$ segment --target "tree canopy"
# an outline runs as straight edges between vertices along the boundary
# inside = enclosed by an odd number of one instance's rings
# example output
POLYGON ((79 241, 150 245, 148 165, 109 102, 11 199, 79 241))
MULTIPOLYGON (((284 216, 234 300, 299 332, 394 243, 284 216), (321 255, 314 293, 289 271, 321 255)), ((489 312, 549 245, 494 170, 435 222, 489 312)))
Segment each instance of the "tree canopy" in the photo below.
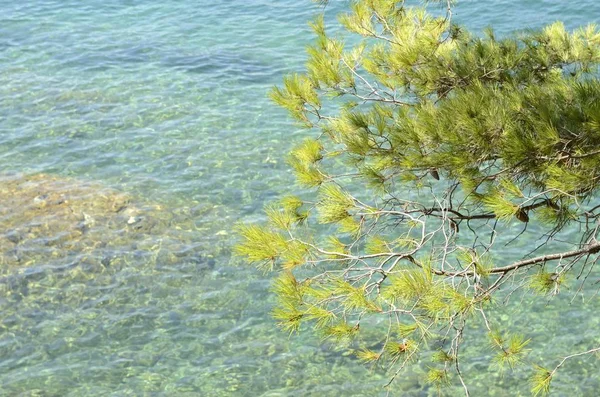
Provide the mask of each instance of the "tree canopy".
MULTIPOLYGON (((316 36, 304 73, 286 76, 282 86, 272 89, 271 98, 313 134, 292 149, 287 159, 304 191, 297 196, 288 196, 265 208, 269 223, 240 225, 237 252, 263 269, 278 273, 273 289, 279 301, 273 313, 283 330, 296 333, 306 322, 326 338, 351 350, 359 359, 390 367, 390 386, 404 367, 427 361, 427 381, 440 388, 458 381, 469 396, 469 379, 462 376, 460 363, 463 334, 470 324, 479 321, 487 328, 496 366, 510 370, 523 362, 531 367, 531 393, 547 393, 558 370, 573 357, 599 351, 595 345, 551 363, 537 363, 527 358, 529 337, 498 327, 490 307, 510 295, 534 292, 546 297, 558 294, 567 278, 582 285, 592 274, 600 249, 598 240, 600 205, 597 194, 600 181, 600 33, 593 24, 569 33, 560 21, 541 29, 499 38, 491 28, 474 35, 452 20, 453 5, 445 1, 414 8, 399 0, 356 0, 338 19, 346 34, 328 35, 323 16, 311 23, 316 36), (433 15, 426 7, 437 7, 433 15)), ((570 293, 577 294, 582 288, 572 288, 570 293)))

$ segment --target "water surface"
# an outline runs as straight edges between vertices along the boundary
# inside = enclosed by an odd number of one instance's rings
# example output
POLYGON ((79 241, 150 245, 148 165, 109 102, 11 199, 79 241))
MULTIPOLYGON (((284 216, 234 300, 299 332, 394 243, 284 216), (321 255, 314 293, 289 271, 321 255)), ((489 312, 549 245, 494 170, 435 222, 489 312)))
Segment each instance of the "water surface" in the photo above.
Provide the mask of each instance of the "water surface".
MULTIPOLYGON (((319 11, 310 1, 227 0, 103 1, 0 0, 0 221, 4 233, 0 238, 0 396, 176 395, 239 396, 335 395, 378 396, 388 377, 380 370, 368 370, 351 357, 331 350, 309 333, 291 339, 276 330, 270 316, 269 278, 231 257, 232 226, 237 222, 262 219, 261 206, 294 189, 291 174, 283 159, 292 142, 305 136, 265 94, 286 73, 302 70, 311 31, 305 23, 319 11)), ((598 325, 597 304, 565 306, 566 299, 539 303, 540 316, 520 312, 513 306, 498 315, 507 326, 515 325, 534 339, 533 345, 544 348, 537 358, 550 361, 571 351, 587 349, 598 325)), ((502 35, 516 29, 534 28, 561 18, 571 29, 600 14, 600 3, 591 1, 463 1, 455 17, 475 30, 492 24, 502 35)), ((485 351, 476 351, 474 361, 464 369, 476 395, 528 394, 523 373, 501 377, 489 367, 485 351)), ((591 361, 584 360, 565 367, 555 382, 558 393, 589 395, 600 386, 591 361)), ((417 368, 404 374, 392 391, 393 395, 436 395, 420 378, 427 368, 417 368)), ((333 1, 327 9, 330 16, 347 5, 346 1, 333 1)))

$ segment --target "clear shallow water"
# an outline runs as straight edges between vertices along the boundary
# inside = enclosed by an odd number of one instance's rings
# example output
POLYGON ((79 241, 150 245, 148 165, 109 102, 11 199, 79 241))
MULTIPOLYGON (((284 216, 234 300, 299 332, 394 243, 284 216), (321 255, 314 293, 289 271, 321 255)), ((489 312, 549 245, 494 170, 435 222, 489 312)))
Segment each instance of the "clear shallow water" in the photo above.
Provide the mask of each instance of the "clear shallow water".
MULTIPOLYGON (((378 395, 387 378, 383 372, 369 371, 350 357, 329 350, 308 333, 291 339, 274 329, 269 313, 268 277, 241 264, 230 255, 231 229, 234 222, 260 219, 263 204, 295 188, 282 154, 303 135, 265 95, 286 73, 302 69, 305 45, 312 40, 306 23, 318 10, 308 1, 130 1, 0 1, 0 143, 2 255, 0 278, 0 395, 82 396, 95 395, 266 395, 378 395), (72 197, 62 198, 60 191, 72 192, 72 197)), ((586 350, 597 333, 596 302, 570 308, 561 300, 538 303, 545 317, 522 313, 514 305, 499 314, 507 326, 514 324, 533 338, 532 347, 544 347, 539 360, 551 360, 566 352, 586 350)), ((599 3, 588 0, 572 2, 542 1, 464 1, 455 16, 475 30, 491 24, 501 33, 563 19, 572 28, 600 15, 599 3)), ((488 367, 485 349, 472 352, 478 359, 464 369, 477 395, 516 395, 528 393, 521 374, 501 377, 488 367)), ((591 395, 600 386, 591 360, 566 366, 555 383, 557 393, 591 395)), ((395 395, 436 395, 418 377, 425 369, 416 368, 396 383, 395 395)), ((344 1, 331 3, 329 13, 343 8, 344 1)))

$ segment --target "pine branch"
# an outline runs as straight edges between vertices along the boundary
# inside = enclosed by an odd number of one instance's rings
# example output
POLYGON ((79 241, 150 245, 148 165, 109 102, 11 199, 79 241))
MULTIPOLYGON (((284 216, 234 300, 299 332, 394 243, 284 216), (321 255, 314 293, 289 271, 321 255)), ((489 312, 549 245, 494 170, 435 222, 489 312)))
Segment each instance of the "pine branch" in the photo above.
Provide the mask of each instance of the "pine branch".
POLYGON ((554 369, 551 373, 551 376, 553 376, 559 368, 563 366, 566 361, 572 358, 579 356, 600 352, 600 347, 596 347, 587 351, 573 354, 567 356, 562 359, 561 361, 554 369))
POLYGON ((575 250, 559 253, 540 256, 516 262, 508 266, 490 269, 488 273, 506 273, 524 267, 555 260, 560 260, 573 257, 582 256, 588 254, 597 254, 600 250, 600 242, 596 242, 589 244, 587 244, 582 248, 575 250))

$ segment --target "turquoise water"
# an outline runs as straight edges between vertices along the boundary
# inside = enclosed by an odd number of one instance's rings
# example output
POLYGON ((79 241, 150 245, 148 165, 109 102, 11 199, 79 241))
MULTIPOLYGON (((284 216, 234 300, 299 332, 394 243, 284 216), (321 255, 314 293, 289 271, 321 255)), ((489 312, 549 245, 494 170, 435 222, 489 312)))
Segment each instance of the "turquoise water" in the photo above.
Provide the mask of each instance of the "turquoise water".
MULTIPOLYGON (((33 0, 18 2, 0 0, 0 170, 3 186, 0 210, 2 265, 0 275, 0 396, 182 395, 200 396, 379 395, 388 378, 382 370, 368 370, 350 356, 333 351, 309 333, 291 338, 275 329, 270 316, 269 278, 231 257, 232 226, 237 222, 262 219, 262 205, 294 189, 293 178, 282 157, 292 142, 304 136, 265 95, 286 73, 302 70, 310 32, 305 22, 319 11, 310 1, 231 0, 222 2, 170 0, 160 2, 113 0, 55 1, 33 0), (61 191, 71 192, 69 211, 62 212, 61 191)), ((590 348, 597 337, 596 300, 569 308, 567 297, 538 304, 545 317, 531 317, 513 305, 498 314, 504 323, 522 328, 543 351, 535 359, 552 361, 561 355, 590 348)), ((455 16, 473 29, 494 25, 501 34, 562 19, 571 28, 590 22, 600 14, 598 1, 463 1, 455 16)), ((489 351, 473 351, 474 360, 464 370, 471 379, 474 395, 527 395, 526 372, 501 376, 488 367, 489 351)), ((557 395, 592 395, 600 386, 591 360, 584 359, 565 367, 556 381, 557 395)), ((402 375, 391 395, 436 395, 419 377, 427 368, 417 368, 402 375)), ((344 8, 346 1, 334 1, 327 7, 330 15, 344 8)))

